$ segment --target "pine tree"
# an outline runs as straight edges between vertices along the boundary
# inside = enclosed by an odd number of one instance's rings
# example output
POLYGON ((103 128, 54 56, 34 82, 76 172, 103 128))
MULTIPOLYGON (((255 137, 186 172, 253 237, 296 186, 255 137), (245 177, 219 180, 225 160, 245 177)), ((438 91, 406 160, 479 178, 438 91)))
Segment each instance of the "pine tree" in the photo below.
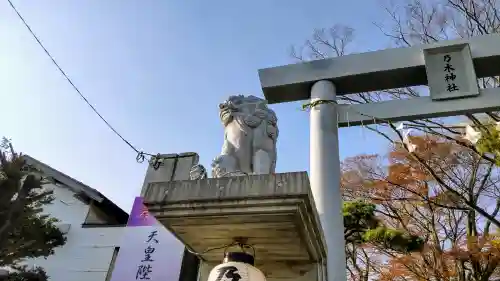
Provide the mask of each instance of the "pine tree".
POLYGON ((54 200, 53 191, 43 189, 44 182, 41 176, 33 173, 28 168, 21 154, 15 152, 10 141, 4 138, 0 153, 0 268, 9 268, 9 275, 3 276, 3 280, 14 281, 46 281, 48 277, 43 268, 27 268, 22 262, 32 258, 47 257, 54 254, 54 249, 65 244, 66 240, 55 224, 57 220, 43 213, 43 207, 54 200))
POLYGON ((348 201, 343 203, 344 236, 347 243, 361 244, 366 243, 376 244, 382 247, 403 253, 407 253, 421 250, 424 245, 424 241, 419 237, 402 230, 390 228, 384 225, 375 215, 376 205, 362 200, 356 200, 354 201, 348 201))

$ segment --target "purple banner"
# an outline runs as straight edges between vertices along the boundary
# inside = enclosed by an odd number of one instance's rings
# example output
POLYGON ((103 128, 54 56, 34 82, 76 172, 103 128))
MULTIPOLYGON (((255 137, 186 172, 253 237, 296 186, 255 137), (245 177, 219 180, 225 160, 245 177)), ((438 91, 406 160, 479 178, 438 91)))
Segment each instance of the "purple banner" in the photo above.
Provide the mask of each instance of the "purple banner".
POLYGON ((179 277, 184 249, 184 245, 179 241, 162 225, 152 216, 144 206, 142 198, 137 197, 134 202, 127 226, 124 228, 124 232, 113 272, 112 271, 111 281, 135 281, 139 280, 158 281, 178 281, 179 277))
POLYGON ((152 226, 156 224, 157 224, 157 222, 155 218, 149 214, 149 213, 146 207, 143 202, 144 202, 142 197, 136 197, 131 211, 127 225, 128 227, 145 226, 152 226))

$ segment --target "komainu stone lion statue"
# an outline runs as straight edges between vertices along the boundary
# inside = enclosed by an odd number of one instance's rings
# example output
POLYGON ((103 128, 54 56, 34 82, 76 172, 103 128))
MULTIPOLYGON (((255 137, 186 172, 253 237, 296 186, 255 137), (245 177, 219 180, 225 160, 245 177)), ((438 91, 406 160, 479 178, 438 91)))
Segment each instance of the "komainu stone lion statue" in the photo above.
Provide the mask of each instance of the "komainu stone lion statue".
POLYGON ((254 96, 248 96, 238 95, 236 96, 231 96, 224 102, 219 105, 219 116, 225 128, 224 135, 224 141, 221 154, 215 158, 212 164, 212 177, 218 177, 248 174, 267 174, 274 173, 277 159, 276 144, 278 135, 277 118, 275 112, 268 108, 266 101, 254 96))
MULTIPOLYGON (((248 96, 239 95, 235 96, 231 96, 225 101, 219 105, 219 116, 224 127, 224 141, 221 154, 213 159, 212 166, 212 177, 217 178, 231 176, 237 176, 253 174, 269 174, 275 172, 277 156, 276 146, 278 135, 277 118, 275 112, 268 108, 266 101, 254 96, 248 96)), ((190 177, 192 180, 196 180, 205 178, 202 171, 203 167, 193 167, 190 177)))

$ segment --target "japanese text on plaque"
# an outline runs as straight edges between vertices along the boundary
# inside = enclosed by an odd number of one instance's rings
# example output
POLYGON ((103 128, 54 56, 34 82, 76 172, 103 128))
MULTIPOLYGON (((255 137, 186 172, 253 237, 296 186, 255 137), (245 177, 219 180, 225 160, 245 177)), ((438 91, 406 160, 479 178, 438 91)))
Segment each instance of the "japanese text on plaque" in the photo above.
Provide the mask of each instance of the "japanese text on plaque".
POLYGON ((455 73, 455 69, 452 64, 452 59, 451 55, 447 54, 448 55, 444 55, 444 59, 445 65, 444 64, 445 79, 446 85, 447 83, 446 90, 449 92, 459 91, 460 90, 458 86, 456 85, 455 81, 457 77, 455 73))

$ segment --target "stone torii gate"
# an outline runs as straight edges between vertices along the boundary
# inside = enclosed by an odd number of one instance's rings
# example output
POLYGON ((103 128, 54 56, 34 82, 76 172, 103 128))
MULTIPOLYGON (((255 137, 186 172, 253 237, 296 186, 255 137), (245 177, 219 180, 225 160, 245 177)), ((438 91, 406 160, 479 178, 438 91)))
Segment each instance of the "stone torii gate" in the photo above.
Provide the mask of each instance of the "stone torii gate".
POLYGON ((371 124, 380 120, 388 122, 460 115, 464 113, 476 113, 500 110, 500 88, 478 89, 477 79, 500 75, 500 35, 495 34, 471 38, 467 40, 443 41, 435 44, 385 50, 345 56, 259 70, 261 85, 265 96, 269 104, 303 100, 335 102, 337 95, 365 92, 422 85, 429 85, 430 95, 416 98, 358 105, 342 106, 320 103, 312 107, 310 113, 310 179, 311 187, 323 228, 328 251, 327 272, 329 281, 346 281, 343 221, 341 211, 340 176, 340 164, 338 144, 338 126, 371 124))

